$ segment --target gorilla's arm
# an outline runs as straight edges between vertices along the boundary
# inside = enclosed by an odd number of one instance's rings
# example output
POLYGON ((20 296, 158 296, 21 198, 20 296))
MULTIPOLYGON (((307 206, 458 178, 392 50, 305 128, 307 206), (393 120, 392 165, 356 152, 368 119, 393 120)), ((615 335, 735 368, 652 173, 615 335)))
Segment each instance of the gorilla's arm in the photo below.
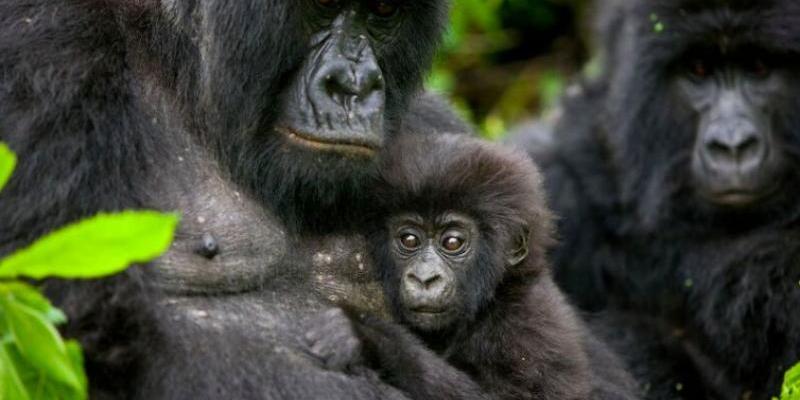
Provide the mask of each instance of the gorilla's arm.
MULTIPOLYGON (((684 348, 684 339, 674 330, 655 317, 648 317, 616 310, 608 310, 589 318, 589 327, 618 354, 645 392, 646 398, 657 399, 678 399, 717 398, 703 389, 703 375, 684 348)), ((723 397, 718 398, 735 398, 739 396, 723 397)), ((602 368, 598 371, 608 371, 602 368)))
POLYGON ((8 253, 56 227, 97 212, 141 207, 142 199, 139 189, 153 170, 151 161, 158 157, 161 137, 129 93, 130 82, 125 61, 115 49, 123 45, 123 35, 106 7, 79 7, 70 2, 41 0, 24 2, 3 2, 0 7, 0 138, 18 154, 19 162, 10 182, 0 195, 0 255, 8 253))
POLYGON ((584 346, 586 350, 592 375, 591 393, 589 398, 593 400, 633 400, 641 398, 641 388, 638 382, 630 375, 624 362, 607 344, 594 334, 588 330, 584 337, 584 346))
POLYGON ((476 400, 489 398, 475 382, 465 373, 459 370, 429 349, 404 327, 396 323, 369 316, 353 316, 355 329, 364 346, 363 353, 367 363, 380 371, 385 381, 409 394, 412 399, 433 400, 476 400))
POLYGON ((468 375, 454 367, 432 351, 404 327, 398 323, 349 309, 333 308, 321 314, 305 335, 311 353, 329 368, 341 370, 357 371, 364 367, 378 372, 383 381, 401 390, 414 399, 447 400, 475 400, 488 398, 481 389, 468 375))

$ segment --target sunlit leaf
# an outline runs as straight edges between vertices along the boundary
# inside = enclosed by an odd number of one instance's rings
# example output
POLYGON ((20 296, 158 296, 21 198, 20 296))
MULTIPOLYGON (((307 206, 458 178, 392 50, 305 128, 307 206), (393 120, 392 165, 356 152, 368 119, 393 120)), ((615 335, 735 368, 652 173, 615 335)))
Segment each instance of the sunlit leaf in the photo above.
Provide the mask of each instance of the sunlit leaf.
POLYGON ((785 373, 783 385, 781 395, 781 400, 800 400, 800 364, 797 364, 785 373))
POLYGON ((84 360, 82 350, 80 344, 74 340, 65 341, 66 354, 72 368, 76 371, 81 371, 78 375, 82 390, 81 392, 85 393, 88 386, 87 376, 82 372, 84 360))
POLYGON ((8 181, 16 165, 17 160, 15 154, 4 144, 0 141, 0 189, 2 189, 8 181))
POLYGON ((76 390, 83 390, 83 384, 79 376, 79 372, 74 369, 68 357, 66 348, 60 336, 53 326, 41 315, 31 308, 14 300, 13 295, 0 295, 0 305, 17 348, 22 356, 26 360, 46 377, 61 383, 76 390))
POLYGON ((0 283, 0 294, 5 293, 9 293, 19 302, 35 310, 43 316, 51 323, 55 325, 66 323, 66 316, 62 311, 52 306, 49 300, 45 297, 35 288, 27 284, 19 282, 8 282, 6 283, 0 283))
POLYGON ((0 278, 12 278, 24 276, 36 279, 47 277, 74 278, 97 278, 119 273, 132 263, 149 261, 157 257, 167 250, 172 240, 178 221, 177 215, 160 213, 149 211, 129 211, 116 214, 101 214, 61 229, 44 237, 29 247, 15 253, 0 262, 0 278))
POLYGON ((7 351, 7 347, 11 344, 4 344, 0 341, 0 399, 12 399, 27 400, 30 398, 24 385, 16 369, 16 363, 13 362, 7 351))

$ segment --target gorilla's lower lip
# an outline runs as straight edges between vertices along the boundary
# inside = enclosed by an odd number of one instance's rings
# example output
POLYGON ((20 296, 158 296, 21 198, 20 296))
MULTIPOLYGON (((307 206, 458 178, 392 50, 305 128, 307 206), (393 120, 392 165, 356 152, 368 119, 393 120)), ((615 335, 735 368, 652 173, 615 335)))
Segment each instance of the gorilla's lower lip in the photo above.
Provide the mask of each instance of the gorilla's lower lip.
POLYGON ((377 146, 371 144, 360 142, 336 141, 324 139, 311 134, 306 134, 290 128, 284 127, 277 127, 275 130, 282 134, 295 143, 318 150, 335 152, 356 154, 370 157, 375 155, 377 151, 377 146))
POLYGON ((742 207, 750 205, 756 202, 765 196, 765 193, 759 191, 737 190, 728 190, 712 193, 710 193, 708 197, 715 203, 720 205, 734 207, 742 207))
POLYGON ((417 314, 442 314, 447 312, 447 309, 443 308, 422 307, 419 307, 411 309, 411 311, 417 314))

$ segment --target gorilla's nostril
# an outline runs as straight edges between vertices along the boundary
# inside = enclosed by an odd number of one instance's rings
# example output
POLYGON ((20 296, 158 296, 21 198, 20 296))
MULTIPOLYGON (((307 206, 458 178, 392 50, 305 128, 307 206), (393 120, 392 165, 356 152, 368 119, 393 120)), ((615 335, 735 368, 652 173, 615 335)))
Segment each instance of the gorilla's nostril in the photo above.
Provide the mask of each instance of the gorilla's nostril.
POLYGON ((731 149, 727 146, 719 142, 714 141, 707 145, 707 150, 709 154, 712 158, 717 159, 729 157, 731 153, 731 149))
POLYGON ((714 138, 706 144, 706 152, 711 161, 726 163, 740 163, 757 157, 762 147, 762 143, 757 134, 749 134, 735 135, 731 137, 714 138))
POLYGON ((343 71, 337 71, 336 73, 325 77, 324 86, 327 94, 339 102, 338 99, 345 96, 354 96, 358 94, 356 90, 357 86, 353 78, 343 71))
POLYGON ((429 289, 437 283, 441 281, 441 276, 439 275, 434 275, 424 280, 422 283, 425 288, 425 289, 429 289))
POLYGON ((735 151, 738 158, 741 159, 746 159, 751 158, 756 156, 760 148, 760 141, 753 137, 749 137, 743 142, 737 146, 735 151))
POLYGON ((381 72, 375 65, 369 64, 353 64, 342 66, 331 73, 324 78, 324 86, 326 93, 338 103, 341 103, 340 99, 346 97, 350 97, 357 101, 368 97, 374 93, 383 90, 383 81, 381 72))
POLYGON ((415 287, 422 290, 430 290, 436 287, 439 283, 443 281, 441 275, 437 274, 426 276, 420 276, 412 272, 411 272, 406 275, 407 280, 415 287))

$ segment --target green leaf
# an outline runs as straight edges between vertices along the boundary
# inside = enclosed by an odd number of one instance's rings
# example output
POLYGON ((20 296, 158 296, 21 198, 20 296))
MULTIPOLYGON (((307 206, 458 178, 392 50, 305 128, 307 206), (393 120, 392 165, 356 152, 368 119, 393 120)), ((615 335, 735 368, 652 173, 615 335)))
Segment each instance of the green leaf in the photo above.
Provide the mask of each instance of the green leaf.
POLYGON ((17 160, 15 154, 4 144, 0 141, 0 189, 2 189, 10 178, 13 171, 16 165, 17 160))
POLYGON ((6 344, 0 343, 0 399, 13 399, 26 400, 30 399, 26 389, 16 369, 16 364, 8 354, 7 347, 11 344, 6 344))
POLYGON ((80 344, 74 340, 67 340, 65 344, 67 355, 70 364, 74 370, 79 372, 78 376, 84 393, 88 387, 88 381, 86 376, 83 372, 84 359, 80 344))
POLYGON ((174 214, 166 214, 149 211, 128 211, 115 214, 100 214, 47 235, 29 247, 15 253, 0 262, 0 278, 15 278, 19 276, 41 279, 45 277, 74 278, 84 279, 102 277, 119 273, 132 263, 149 261, 161 255, 169 246, 172 241, 179 218, 174 214))
MULTIPOLYGON (((28 397, 33 400, 86 400, 88 396, 85 377, 82 371, 82 366, 76 366, 70 359, 70 364, 75 370, 84 383, 84 387, 80 390, 65 385, 57 381, 50 379, 23 357, 16 346, 12 342, 5 347, 9 361, 8 365, 14 366, 18 374, 19 379, 28 397)), ((70 342, 65 343, 68 352, 67 356, 70 357, 70 342)), ((0 397, 1 400, 6 398, 0 397)))
POLYGON ((60 310, 52 306, 49 300, 45 297, 35 288, 27 284, 19 282, 9 282, 5 283, 0 283, 0 294, 8 292, 19 302, 37 311, 49 322, 55 325, 64 324, 67 320, 65 314, 60 310))
POLYGON ((14 300, 10 293, 0 297, 0 307, 3 311, 8 326, 13 336, 17 349, 25 360, 32 366, 46 377, 61 383, 77 391, 82 391, 85 387, 67 354, 67 349, 55 328, 41 315, 31 308, 14 300))
POLYGON ((800 364, 797 364, 785 373, 783 385, 780 400, 800 400, 800 364))

